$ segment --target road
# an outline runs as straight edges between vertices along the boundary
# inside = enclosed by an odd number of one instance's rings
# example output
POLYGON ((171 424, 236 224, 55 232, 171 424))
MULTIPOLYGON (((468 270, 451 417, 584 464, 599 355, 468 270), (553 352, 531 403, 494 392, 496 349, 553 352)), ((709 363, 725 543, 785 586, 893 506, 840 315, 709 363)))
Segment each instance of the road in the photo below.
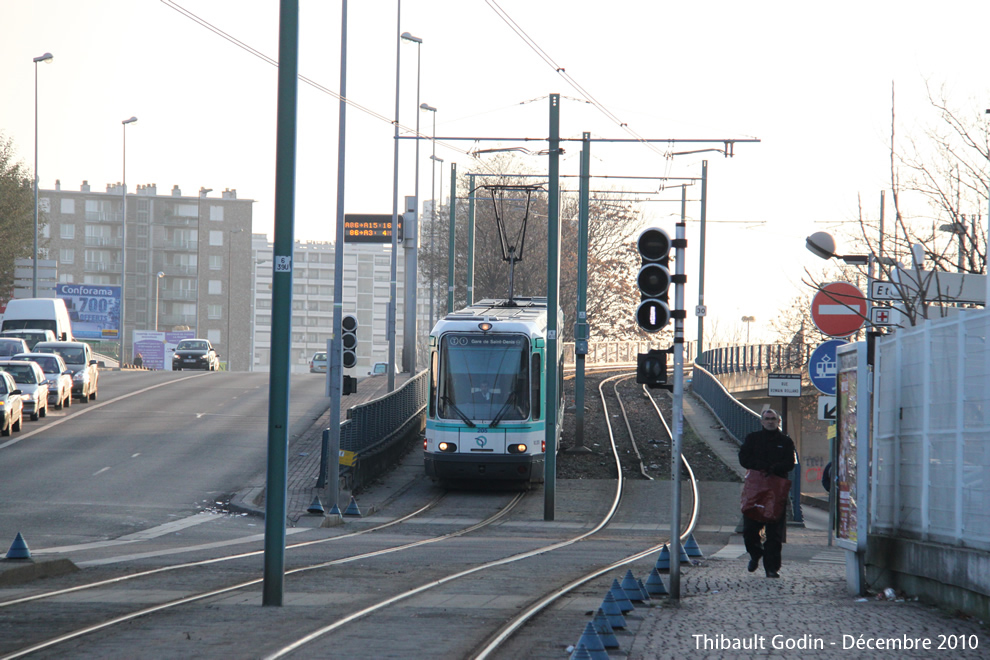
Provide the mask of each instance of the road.
MULTIPOLYGON (((98 402, 75 403, 64 411, 51 410, 47 418, 36 422, 25 421, 23 431, 0 441, 0 549, 4 551, 20 531, 32 549, 62 547, 110 539, 171 522, 215 506, 217 500, 242 487, 251 477, 265 471, 267 446, 268 375, 263 373, 106 371, 101 373, 98 402)), ((298 374, 291 379, 290 438, 307 431, 327 406, 322 375, 298 374)))

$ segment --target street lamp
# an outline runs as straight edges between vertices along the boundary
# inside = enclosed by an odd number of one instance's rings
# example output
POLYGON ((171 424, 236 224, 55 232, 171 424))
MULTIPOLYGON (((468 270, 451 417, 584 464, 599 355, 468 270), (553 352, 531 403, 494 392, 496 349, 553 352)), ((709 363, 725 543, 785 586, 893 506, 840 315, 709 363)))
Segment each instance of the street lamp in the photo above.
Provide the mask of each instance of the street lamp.
POLYGON ((155 332, 159 332, 159 286, 161 279, 165 276, 165 272, 159 271, 156 278, 155 308, 155 332))
POLYGON ((122 145, 122 202, 121 281, 121 293, 119 326, 120 342, 119 365, 123 366, 125 357, 125 308, 126 290, 125 286, 126 266, 126 149, 126 126, 137 121, 137 117, 133 116, 130 118, 122 121, 123 140, 122 145))
MULTIPOLYGON (((938 227, 940 231, 951 233, 958 236, 957 261, 957 272, 963 272, 964 266, 965 239, 967 235, 967 228, 964 222, 955 222, 948 224, 943 224, 938 227)), ((962 219, 965 220, 965 215, 962 219)))
POLYGON ((200 307, 200 295, 202 266, 201 261, 201 247, 202 236, 201 231, 202 223, 201 202, 212 189, 201 187, 197 204, 197 242, 196 287, 196 326, 195 331, 196 337, 201 337, 200 330, 200 320, 201 316, 200 307))
POLYGON ((35 150, 34 177, 34 232, 33 255, 32 288, 32 297, 37 297, 38 279, 38 243, 39 235, 38 183, 39 185, 38 168, 38 71, 37 63, 42 62, 50 62, 54 59, 51 53, 46 52, 43 56, 33 58, 35 65, 35 135, 34 146, 35 150))
POLYGON ((432 214, 430 238, 430 257, 431 261, 430 278, 430 295, 429 316, 431 329, 434 322, 434 279, 435 271, 433 250, 434 250, 435 225, 437 217, 436 214, 436 197, 435 193, 436 179, 435 175, 437 162, 435 141, 436 129, 436 118, 437 108, 431 106, 424 102, 419 105, 420 109, 433 113, 433 129, 431 141, 432 145, 431 166, 432 175, 431 186, 431 198, 432 214))
MULTIPOLYGON (((419 200, 420 130, 420 112, 416 112, 415 168, 415 216, 410 224, 417 229, 413 232, 407 226, 404 235, 405 251, 406 259, 405 264, 404 313, 403 326, 404 330, 403 341, 403 371, 407 371, 411 374, 415 373, 417 360, 416 349, 417 326, 418 254, 419 241, 418 218, 420 205, 419 200)), ((420 106, 421 54, 422 39, 414 36, 408 32, 402 32, 401 39, 417 44, 417 71, 416 104, 420 106)))
POLYGON ((743 316, 741 320, 746 323, 747 333, 747 339, 746 344, 749 345, 750 335, 750 324, 755 321, 755 316, 743 316))
POLYGON ((233 242, 232 235, 245 231, 241 228, 234 230, 230 230, 228 238, 228 252, 227 303, 225 312, 227 317, 227 333, 224 342, 227 355, 227 371, 230 371, 231 357, 232 353, 230 336, 231 328, 230 320, 231 314, 231 295, 232 283, 231 276, 232 242, 233 242))

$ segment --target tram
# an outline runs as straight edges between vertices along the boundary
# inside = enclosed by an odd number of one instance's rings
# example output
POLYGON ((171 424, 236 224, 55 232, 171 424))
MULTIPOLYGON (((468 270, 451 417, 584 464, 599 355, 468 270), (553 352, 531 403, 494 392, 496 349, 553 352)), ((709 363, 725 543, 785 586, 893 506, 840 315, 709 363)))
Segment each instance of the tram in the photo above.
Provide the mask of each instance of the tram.
MULTIPOLYGON (((424 451, 425 473, 435 481, 448 482, 509 481, 527 484, 544 482, 546 423, 555 423, 558 445, 563 415, 562 395, 563 377, 560 343, 557 350, 558 420, 547 420, 548 408, 544 384, 547 377, 547 299, 543 297, 516 298, 510 301, 487 299, 448 315, 437 323, 430 335, 430 383, 424 451)), ((562 326, 562 311, 558 308, 558 328, 562 326)))

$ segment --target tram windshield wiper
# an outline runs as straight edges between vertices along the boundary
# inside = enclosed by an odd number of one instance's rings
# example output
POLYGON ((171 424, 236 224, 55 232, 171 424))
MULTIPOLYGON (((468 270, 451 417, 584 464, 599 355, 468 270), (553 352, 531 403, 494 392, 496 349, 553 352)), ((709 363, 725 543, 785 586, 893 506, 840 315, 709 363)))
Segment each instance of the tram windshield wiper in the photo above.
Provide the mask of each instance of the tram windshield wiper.
POLYGON ((453 403, 449 396, 444 395, 440 398, 444 403, 448 405, 453 412, 468 426, 472 428, 476 428, 476 424, 453 403))
POLYGON ((496 427, 509 411, 514 403, 516 398, 516 392, 514 389, 510 394, 501 408, 489 426, 493 428, 496 427))

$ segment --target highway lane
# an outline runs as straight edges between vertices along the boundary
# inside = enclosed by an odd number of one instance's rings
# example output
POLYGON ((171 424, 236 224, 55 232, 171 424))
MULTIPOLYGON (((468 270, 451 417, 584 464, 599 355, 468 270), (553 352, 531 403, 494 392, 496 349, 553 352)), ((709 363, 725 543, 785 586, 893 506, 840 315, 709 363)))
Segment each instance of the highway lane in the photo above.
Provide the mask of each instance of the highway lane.
MULTIPOLYGON (((267 453, 268 375, 263 373, 137 372, 107 372, 100 374, 99 401, 82 404, 75 401, 68 410, 54 411, 40 422, 25 422, 23 432, 0 440, 0 552, 4 552, 18 531, 23 533, 32 548, 49 548, 112 539, 177 520, 214 505, 215 500, 242 487, 251 477, 265 470, 267 453)), ((290 438, 306 432, 327 408, 322 375, 298 374, 291 379, 290 438)))

